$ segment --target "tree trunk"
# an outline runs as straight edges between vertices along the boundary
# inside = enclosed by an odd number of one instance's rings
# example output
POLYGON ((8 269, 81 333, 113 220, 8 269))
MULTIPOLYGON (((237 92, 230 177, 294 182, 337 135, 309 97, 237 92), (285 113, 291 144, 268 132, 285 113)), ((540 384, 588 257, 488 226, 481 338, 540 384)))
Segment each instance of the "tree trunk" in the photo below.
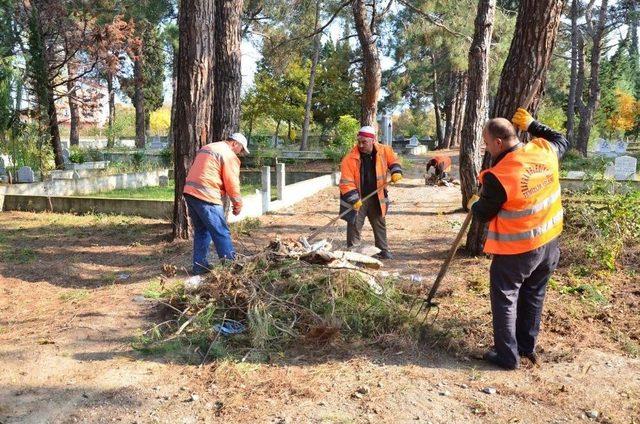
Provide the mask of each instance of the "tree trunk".
POLYGON ((174 143, 173 123, 175 120, 175 114, 177 94, 177 83, 178 61, 178 52, 175 48, 173 52, 172 65, 172 101, 170 115, 170 123, 171 123, 168 134, 168 144, 169 148, 172 148, 174 143))
POLYGON ((587 155, 588 144, 595 111, 598 107, 599 103, 601 90, 599 82, 599 76, 602 51, 602 44, 604 36, 606 20, 606 15, 608 4, 608 0, 602 0, 597 25, 593 37, 593 42, 591 54, 590 75, 590 79, 587 105, 580 101, 580 121, 578 129, 578 134, 577 147, 581 154, 586 157, 587 155))
POLYGON ((114 76, 111 72, 107 72, 106 78, 107 80, 108 106, 108 115, 107 148, 113 148, 115 144, 115 134, 113 134, 113 129, 115 118, 115 91, 113 85, 113 80, 114 76))
POLYGON ((173 238, 184 239, 189 237, 187 208, 182 194, 187 173, 194 159, 197 150, 212 141, 210 128, 212 111, 214 52, 214 34, 215 28, 214 3, 208 0, 181 0, 179 12, 179 51, 175 119, 172 124, 174 128, 174 151, 175 161, 174 170, 175 186, 173 220, 173 238))
POLYGON ((431 55, 433 70, 432 74, 433 80, 433 100, 434 110, 436 122, 436 145, 439 146, 443 143, 443 136, 441 116, 439 96, 438 78, 436 68, 435 55, 432 50, 431 55))
POLYGON ((571 11, 571 69, 568 100, 567 111, 567 122, 566 126, 567 130, 567 138, 571 146, 575 147, 574 127, 576 98, 578 59, 578 38, 579 36, 577 24, 578 12, 578 0, 572 0, 571 11))
POLYGON ((364 0, 353 0, 352 7, 356 30, 363 55, 362 70, 364 84, 362 92, 361 103, 361 115, 360 120, 362 125, 376 126, 377 118, 377 105, 381 82, 381 68, 379 55, 375 37, 372 31, 372 24, 368 21, 366 6, 364 0))
MULTIPOLYGON (((490 116, 511 118, 513 114, 529 95, 535 80, 539 78, 544 84, 552 55, 562 12, 563 0, 520 0, 519 8, 513 37, 508 55, 502 70, 498 90, 490 116)), ((486 226, 474 218, 467 237, 467 249, 471 254, 481 254, 486 236, 486 226)), ((540 100, 540 94, 543 90, 543 83, 538 90, 528 110, 535 116, 540 100)), ((483 161, 483 169, 488 168, 490 164, 490 159, 487 153, 483 161)))
POLYGON ((135 119, 135 146, 138 148, 144 148, 146 141, 146 124, 144 103, 143 84, 142 58, 139 56, 134 62, 134 66, 133 70, 134 76, 134 95, 135 119))
POLYGON ((455 103, 453 132, 451 142, 448 148, 453 148, 460 145, 461 132, 464 124, 464 118, 468 81, 467 72, 460 71, 458 72, 456 92, 456 103, 455 103))
MULTIPOLYGON (((438 145, 438 149, 446 149, 450 145, 452 137, 453 129, 453 119, 454 101, 451 95, 446 97, 444 106, 445 120, 445 129, 444 136, 442 140, 442 143, 438 145)), ((450 74, 450 80, 453 78, 450 74)))
POLYGON ((79 104, 77 94, 77 90, 75 78, 76 78, 78 70, 78 66, 75 60, 69 60, 67 64, 68 77, 67 84, 67 95, 70 117, 70 145, 75 146, 79 146, 79 127, 80 121, 79 104))
POLYGON ((242 81, 240 39, 241 30, 240 25, 241 15, 243 8, 243 0, 227 0, 222 2, 217 2, 215 13, 215 58, 214 77, 215 91, 212 121, 213 140, 217 141, 226 139, 230 135, 239 130, 240 118, 241 85, 242 81))
POLYGON ((486 115, 488 92, 490 47, 496 6, 496 0, 480 0, 476 17, 474 35, 468 56, 469 60, 468 73, 468 89, 460 147, 460 174, 462 198, 462 206, 467 211, 467 203, 473 194, 477 194, 477 177, 481 169, 481 156, 482 132, 486 115))
MULTIPOLYGON (((315 76, 321 48, 321 34, 320 32, 314 36, 314 49, 311 66, 309 84, 307 88, 305 108, 305 112, 300 150, 303 151, 308 150, 308 140, 311 112, 312 99, 315 81, 315 76)), ((314 30, 318 31, 320 15, 321 1, 317 0, 316 3, 316 8, 314 30)))
POLYGON ((48 96, 48 105, 47 109, 48 117, 48 127, 51 138, 51 141, 53 149, 56 169, 64 169, 64 160, 62 154, 61 140, 54 97, 54 92, 52 87, 50 86, 48 96))

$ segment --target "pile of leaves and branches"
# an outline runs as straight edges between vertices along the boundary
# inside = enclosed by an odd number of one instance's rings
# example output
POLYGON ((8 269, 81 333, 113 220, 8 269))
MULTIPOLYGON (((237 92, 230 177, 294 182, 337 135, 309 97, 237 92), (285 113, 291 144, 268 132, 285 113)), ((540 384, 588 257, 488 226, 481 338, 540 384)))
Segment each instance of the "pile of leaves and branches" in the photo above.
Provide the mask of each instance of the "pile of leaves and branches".
POLYGON ((175 354, 180 359, 192 362, 201 362, 226 356, 262 360, 293 346, 302 344, 321 345, 351 341, 410 340, 418 333, 420 320, 410 313, 412 299, 395 288, 393 282, 376 277, 375 271, 358 267, 345 261, 328 261, 322 254, 297 257, 279 241, 274 243, 263 253, 214 268, 197 289, 189 288, 189 281, 169 287, 163 286, 146 295, 155 298, 170 311, 169 318, 146 332, 135 346, 146 353, 175 354), (228 328, 233 328, 237 334, 226 334, 228 328))

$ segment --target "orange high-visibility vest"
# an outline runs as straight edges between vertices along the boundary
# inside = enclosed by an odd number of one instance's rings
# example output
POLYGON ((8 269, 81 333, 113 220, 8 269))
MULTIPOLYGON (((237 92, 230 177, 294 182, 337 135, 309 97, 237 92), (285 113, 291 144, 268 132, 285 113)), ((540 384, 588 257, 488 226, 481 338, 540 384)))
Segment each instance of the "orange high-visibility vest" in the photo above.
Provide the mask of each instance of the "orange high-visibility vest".
POLYGON ((222 204, 222 197, 228 195, 233 205, 242 205, 240 190, 240 160, 226 142, 215 142, 206 145, 197 151, 196 156, 187 176, 183 193, 191 195, 209 203, 222 204))
MULTIPOLYGON (((339 187, 341 195, 341 202, 344 202, 343 206, 350 207, 354 202, 362 197, 360 190, 360 169, 361 159, 357 144, 343 159, 341 163, 341 177, 339 187)), ((385 190, 380 189, 386 182, 387 171, 393 173, 402 171, 401 166, 396 155, 391 146, 383 145, 376 142, 374 145, 376 152, 375 167, 377 187, 379 189, 377 193, 381 208, 382 216, 385 216, 389 201, 385 194, 385 190)))
POLYGON ((493 167, 482 172, 479 177, 482 182, 487 172, 491 172, 503 186, 506 193, 507 199, 499 212, 490 222, 484 252, 492 254, 517 254, 527 252, 542 246, 555 238, 563 231, 563 211, 561 203, 561 190, 559 180, 559 165, 556 151, 545 139, 536 138, 521 148, 508 153, 493 167))
POLYGON ((432 164, 436 170, 437 173, 438 169, 438 165, 441 165, 442 169, 442 172, 450 173, 451 172, 451 168, 452 162, 450 157, 446 156, 434 156, 427 162, 432 164), (435 163, 431 162, 435 160, 435 163))

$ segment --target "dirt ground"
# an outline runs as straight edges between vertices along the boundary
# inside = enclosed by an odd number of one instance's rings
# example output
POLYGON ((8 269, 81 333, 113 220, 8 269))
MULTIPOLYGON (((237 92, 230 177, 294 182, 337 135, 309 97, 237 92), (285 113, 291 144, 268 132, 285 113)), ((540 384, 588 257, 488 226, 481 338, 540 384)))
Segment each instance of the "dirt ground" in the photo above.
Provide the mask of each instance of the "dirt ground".
MULTIPOLYGON (((185 276, 191 252, 190 243, 168 243, 169 223, 139 218, 5 212, 0 214, 0 423, 197 423, 201 422, 260 423, 556 423, 583 422, 640 423, 640 361, 617 343, 610 317, 637 319, 640 285, 637 280, 625 282, 622 301, 616 285, 607 311, 586 308, 581 300, 550 289, 540 340, 543 365, 535 367, 526 362, 519 370, 506 373, 474 358, 491 344, 490 312, 488 299, 488 259, 459 256, 442 286, 440 312, 423 342, 417 345, 382 339, 368 344, 339 344, 322 348, 299 346, 264 363, 222 361, 201 366, 167 362, 161 355, 145 356, 132 348, 132 341, 159 318, 154 302, 144 298, 144 291, 159 277, 163 263, 175 264, 185 276)), ((389 240, 395 259, 385 262, 386 272, 420 276, 428 289, 463 218, 458 187, 425 187, 421 162, 412 166, 405 181, 389 190, 393 202, 388 219, 389 240)), ((337 189, 329 189, 294 207, 261 218, 261 227, 237 239, 238 250, 247 254, 262 250, 274 236, 297 237, 327 222, 337 211, 337 189)), ((325 235, 338 245, 344 242, 345 225, 343 221, 325 235)), ((367 223, 364 241, 373 242, 367 223)))

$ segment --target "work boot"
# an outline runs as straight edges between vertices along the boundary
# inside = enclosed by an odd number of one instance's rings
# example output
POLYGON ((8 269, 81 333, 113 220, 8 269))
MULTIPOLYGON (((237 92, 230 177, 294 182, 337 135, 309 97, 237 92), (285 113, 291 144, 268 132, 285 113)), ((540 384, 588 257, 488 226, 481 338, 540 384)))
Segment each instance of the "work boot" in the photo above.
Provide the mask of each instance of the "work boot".
POLYGON ((382 251, 375 255, 374 254, 374 258, 382 260, 383 259, 391 260, 393 258, 392 254, 388 251, 384 250, 386 251, 382 251))
POLYGON ((483 355, 483 360, 487 361, 494 365, 496 365, 501 368, 508 370, 514 370, 518 368, 517 364, 513 365, 509 365, 503 362, 499 357, 495 350, 490 350, 483 355))
POLYGON ((519 355, 522 357, 529 359, 533 365, 537 365, 539 364, 538 361, 537 354, 534 352, 529 353, 519 352, 519 355))

